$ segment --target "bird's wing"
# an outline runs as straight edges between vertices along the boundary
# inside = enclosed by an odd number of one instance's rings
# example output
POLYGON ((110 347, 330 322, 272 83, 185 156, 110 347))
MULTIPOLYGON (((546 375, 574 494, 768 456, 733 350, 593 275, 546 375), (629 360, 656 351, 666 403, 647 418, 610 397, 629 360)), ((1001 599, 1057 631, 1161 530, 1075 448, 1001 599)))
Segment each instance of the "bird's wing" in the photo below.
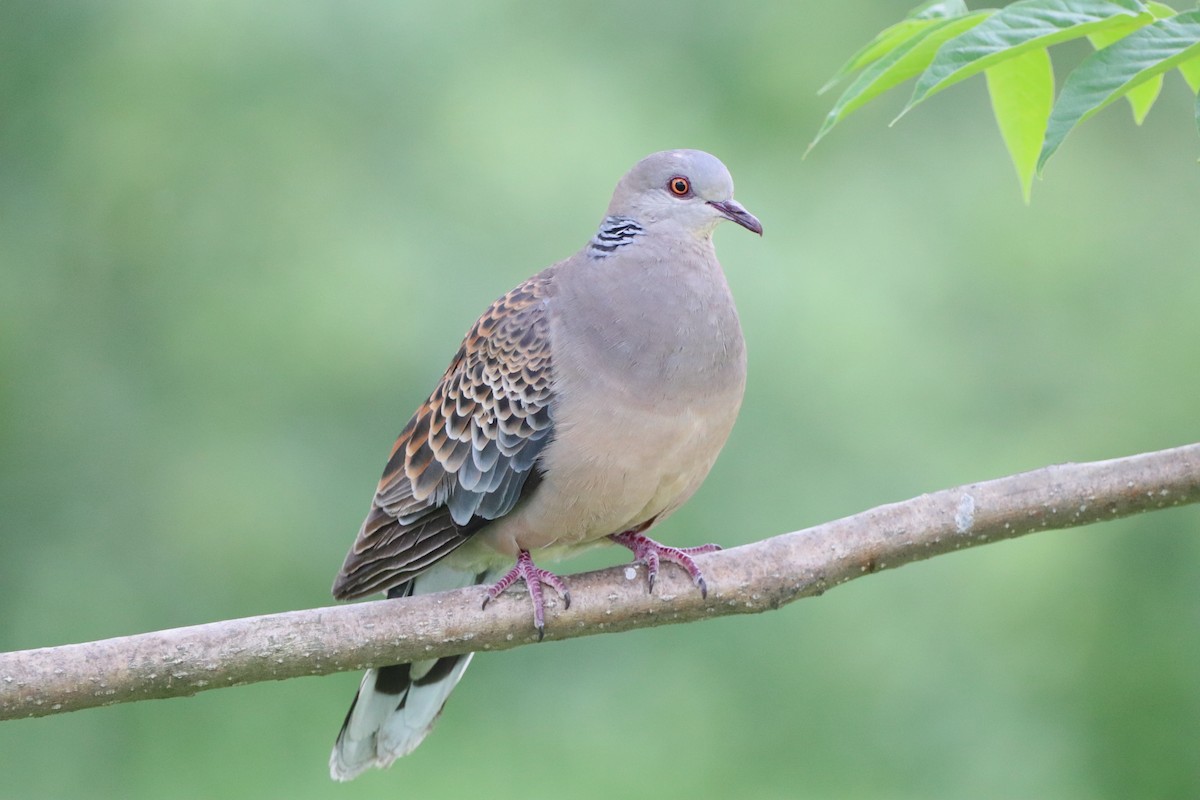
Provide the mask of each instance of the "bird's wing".
POLYGON ((503 517, 540 479, 536 467, 537 457, 552 435, 552 373, 547 306, 553 268, 534 276, 495 302, 472 327, 437 387, 400 433, 381 479, 368 514, 334 584, 333 593, 337 599, 351 599, 383 591, 408 581, 462 544, 489 521, 503 517))

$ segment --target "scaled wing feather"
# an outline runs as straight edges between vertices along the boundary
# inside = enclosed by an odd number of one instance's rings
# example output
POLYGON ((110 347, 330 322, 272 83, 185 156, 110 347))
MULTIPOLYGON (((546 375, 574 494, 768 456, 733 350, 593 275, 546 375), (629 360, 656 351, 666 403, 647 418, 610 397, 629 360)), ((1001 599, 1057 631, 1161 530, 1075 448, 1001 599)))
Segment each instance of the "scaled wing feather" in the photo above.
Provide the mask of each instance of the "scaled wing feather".
POLYGON ((411 579, 462 544, 489 521, 505 516, 537 482, 537 458, 552 434, 552 369, 547 308, 552 268, 538 274, 495 302, 473 326, 437 387, 400 433, 364 523, 332 590, 338 599, 352 599, 385 590, 411 579))

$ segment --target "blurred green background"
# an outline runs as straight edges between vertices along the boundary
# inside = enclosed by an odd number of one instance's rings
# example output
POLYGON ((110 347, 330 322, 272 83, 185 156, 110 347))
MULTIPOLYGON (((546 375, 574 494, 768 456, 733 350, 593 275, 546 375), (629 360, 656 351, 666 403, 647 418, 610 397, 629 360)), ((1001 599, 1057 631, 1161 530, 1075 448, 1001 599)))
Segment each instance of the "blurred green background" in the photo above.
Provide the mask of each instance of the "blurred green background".
MULTIPOLYGON (((710 149, 732 168, 740 199, 767 227, 763 240, 726 225, 715 237, 744 319, 752 372, 741 420, 705 488, 659 532, 670 543, 743 543, 945 487, 1066 461, 1120 456, 1200 439, 1199 147, 1188 93, 1176 75, 1142 130, 1116 105, 1074 133, 1025 207, 978 80, 940 96, 888 129, 903 92, 864 109, 802 162, 801 153, 834 99, 814 92, 853 50, 906 11, 910 2, 794 3, 64 2, 6 1, 0 17, 0 650, 20 649, 325 604, 332 578, 354 536, 395 433, 429 391, 475 316, 498 294, 590 238, 617 178, 643 154, 673 146, 710 149)), ((871 577, 774 613, 481 655, 425 746, 390 770, 338 787, 327 780, 327 755, 359 676, 312 678, 0 724, 0 796, 13 798, 485 796, 843 798, 1139 798, 1200 796, 1200 510, 1189 508, 984 547, 871 577)), ((564 570, 618 562, 611 551, 564 570)))

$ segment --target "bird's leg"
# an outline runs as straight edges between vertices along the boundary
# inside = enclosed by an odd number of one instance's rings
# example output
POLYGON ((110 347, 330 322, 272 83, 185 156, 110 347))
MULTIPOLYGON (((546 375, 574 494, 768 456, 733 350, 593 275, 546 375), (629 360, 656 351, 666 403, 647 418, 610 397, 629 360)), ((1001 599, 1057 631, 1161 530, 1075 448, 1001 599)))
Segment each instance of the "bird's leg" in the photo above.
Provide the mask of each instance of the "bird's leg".
POLYGON ((483 601, 483 608, 519 579, 525 583, 534 608, 534 622, 539 642, 544 638, 544 611, 542 585, 545 584, 551 587, 562 597, 564 608, 569 608, 571 599, 569 591, 562 579, 552 572, 538 567, 533 563, 530 553, 525 550, 520 550, 514 567, 487 589, 487 595, 483 601))
POLYGON ((686 570, 700 590, 702 597, 707 598, 707 586, 702 572, 691 556, 718 551, 722 548, 718 545, 710 544, 685 548, 678 548, 664 545, 650 538, 642 533, 651 523, 646 523, 638 527, 616 534, 612 534, 609 538, 633 551, 635 560, 647 565, 649 592, 653 591, 660 561, 665 561, 677 564, 686 570))

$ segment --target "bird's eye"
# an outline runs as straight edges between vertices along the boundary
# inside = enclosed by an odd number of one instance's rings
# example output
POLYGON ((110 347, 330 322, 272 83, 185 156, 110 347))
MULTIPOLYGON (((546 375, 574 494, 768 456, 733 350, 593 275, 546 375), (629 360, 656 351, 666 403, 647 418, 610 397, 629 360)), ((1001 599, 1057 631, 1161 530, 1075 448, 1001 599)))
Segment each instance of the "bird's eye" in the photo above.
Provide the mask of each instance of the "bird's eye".
POLYGON ((678 197, 686 197, 690 192, 690 181, 685 177, 681 176, 677 176, 670 179, 668 183, 668 187, 673 194, 678 197))

